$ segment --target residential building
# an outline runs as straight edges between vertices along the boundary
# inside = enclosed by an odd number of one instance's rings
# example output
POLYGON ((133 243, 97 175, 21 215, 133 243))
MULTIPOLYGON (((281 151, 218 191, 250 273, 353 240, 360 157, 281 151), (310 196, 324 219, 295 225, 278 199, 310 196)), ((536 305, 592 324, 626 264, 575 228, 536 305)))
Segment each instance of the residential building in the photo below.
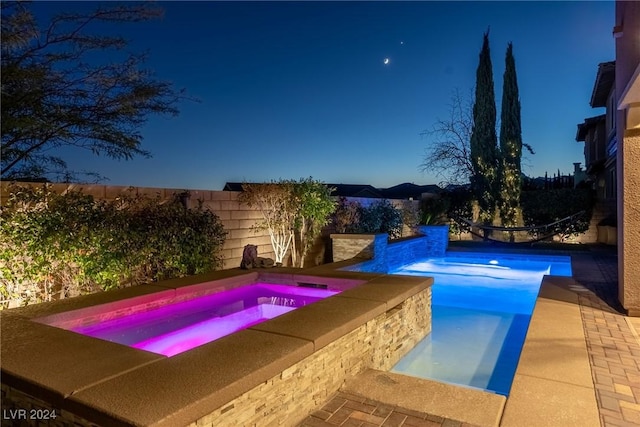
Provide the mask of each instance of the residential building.
POLYGON ((616 112, 615 69, 616 65, 615 60, 599 64, 590 101, 591 108, 605 108, 605 113, 594 117, 586 118, 584 123, 579 124, 576 138, 578 142, 584 141, 585 164, 586 172, 596 191, 598 205, 598 209, 604 216, 615 215, 617 191, 616 162, 617 143, 616 124, 616 112))
POLYGON ((617 203, 619 299, 629 316, 640 316, 640 2, 617 0, 613 35, 615 39, 616 60, 615 71, 615 88, 617 104, 616 125, 617 160, 617 203))
POLYGON ((580 142, 584 142, 585 171, 587 176, 586 181, 592 184, 597 196, 597 200, 604 200, 605 196, 606 182, 605 164, 606 160, 605 152, 606 144, 605 126, 606 114, 593 117, 586 118, 583 123, 579 124, 576 136, 576 141, 580 142))

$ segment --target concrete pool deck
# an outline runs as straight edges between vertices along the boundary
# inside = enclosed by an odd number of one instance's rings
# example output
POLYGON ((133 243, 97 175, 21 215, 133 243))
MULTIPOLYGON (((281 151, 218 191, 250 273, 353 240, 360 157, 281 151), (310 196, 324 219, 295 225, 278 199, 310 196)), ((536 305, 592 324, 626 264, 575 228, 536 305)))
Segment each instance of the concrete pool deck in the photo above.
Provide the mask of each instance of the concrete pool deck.
MULTIPOLYGON (((462 427, 476 425, 525 426, 640 426, 640 319, 623 316, 617 301, 617 258, 611 248, 595 246, 588 252, 571 252, 574 278, 546 278, 537 302, 510 396, 502 409, 496 401, 485 400, 480 410, 475 400, 449 390, 450 397, 439 402, 429 400, 442 384, 435 386, 434 382, 412 378, 406 382, 421 382, 421 393, 410 392, 401 375, 369 371, 349 382, 323 406, 308 416, 300 425, 321 427, 336 426, 431 426, 462 427)), ((461 387, 445 386, 464 391, 461 387)))

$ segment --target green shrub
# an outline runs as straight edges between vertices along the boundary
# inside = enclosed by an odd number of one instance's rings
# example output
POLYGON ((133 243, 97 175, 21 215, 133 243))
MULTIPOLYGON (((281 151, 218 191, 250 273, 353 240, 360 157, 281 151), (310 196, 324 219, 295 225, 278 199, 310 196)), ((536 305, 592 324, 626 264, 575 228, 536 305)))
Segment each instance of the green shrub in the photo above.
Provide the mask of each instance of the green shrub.
POLYGON ((298 208, 297 217, 295 223, 295 236, 293 240, 293 244, 292 259, 294 267, 304 267, 305 258, 313 245, 317 237, 321 234, 322 228, 329 223, 331 214, 335 211, 336 205, 330 194, 336 189, 327 185, 310 177, 305 179, 301 179, 293 184, 293 191, 295 203, 298 208))
POLYGON ((332 216, 333 223, 337 233, 357 233, 359 229, 361 204, 355 201, 349 201, 344 197, 340 197, 335 210, 332 216))
POLYGON ((82 294, 209 271, 221 265, 220 251, 226 234, 217 216, 199 203, 196 208, 186 209, 178 197, 166 202, 156 199, 126 195, 114 202, 96 201, 91 197, 75 190, 58 195, 46 187, 23 187, 13 186, 9 199, 1 211, 0 238, 0 292, 2 296, 2 307, 35 303, 82 294))
POLYGON ((368 209, 374 212, 380 219, 380 225, 378 231, 380 232, 387 233, 392 238, 396 238, 401 237, 403 223, 402 212, 391 204, 388 200, 384 199, 372 204, 368 209))
POLYGON ((530 234, 537 236, 553 233, 559 234, 563 238, 582 233, 588 230, 594 203, 594 195, 591 189, 581 189, 566 188, 562 189, 536 190, 522 192, 521 200, 524 222, 526 226, 537 226, 550 224, 585 210, 585 214, 570 222, 565 222, 543 230, 534 230, 530 234))
POLYGON ((448 198, 441 196, 429 198, 421 200, 421 208, 420 225, 435 225, 444 224, 448 221, 447 214, 450 205, 450 201, 448 198))
POLYGON ((376 203, 373 203, 369 206, 364 206, 360 205, 358 209, 360 218, 359 222, 357 226, 358 233, 379 233, 383 232, 382 227, 383 223, 382 210, 377 209, 376 203))
POLYGON ((474 196, 470 190, 461 188, 445 192, 440 197, 445 200, 447 204, 446 216, 450 219, 449 226, 450 233, 459 234, 469 231, 470 228, 465 224, 454 220, 451 218, 457 218, 472 219, 472 201, 474 196))

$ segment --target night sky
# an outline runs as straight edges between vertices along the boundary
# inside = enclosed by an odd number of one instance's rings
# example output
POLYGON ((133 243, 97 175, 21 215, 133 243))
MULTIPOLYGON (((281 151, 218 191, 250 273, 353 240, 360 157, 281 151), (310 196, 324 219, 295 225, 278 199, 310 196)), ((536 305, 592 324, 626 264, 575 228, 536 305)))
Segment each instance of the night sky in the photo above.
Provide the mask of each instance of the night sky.
MULTIPOLYGON (((451 2, 159 2, 165 13, 161 20, 100 28, 129 38, 132 50, 149 52, 148 66, 159 79, 171 81, 201 102, 182 102, 177 118, 151 117, 143 130, 144 146, 154 157, 120 161, 73 152, 64 153, 71 168, 92 170, 109 178, 108 184, 195 189, 221 189, 226 181, 267 181, 311 176, 324 182, 362 184, 387 187, 406 182, 421 184, 439 183, 440 178, 418 171, 428 140, 419 135, 439 118, 447 118, 452 92, 472 93, 483 33, 490 27, 490 43, 499 118, 506 43, 513 42, 521 101, 523 140, 537 151, 523 160, 523 171, 530 176, 572 171, 574 162, 584 162, 583 145, 575 141, 576 125, 588 117, 604 113, 604 109, 591 109, 589 101, 599 63, 614 60, 614 2, 451 2)), ((75 8, 94 8, 92 3, 39 2, 33 5, 38 17, 75 8)))

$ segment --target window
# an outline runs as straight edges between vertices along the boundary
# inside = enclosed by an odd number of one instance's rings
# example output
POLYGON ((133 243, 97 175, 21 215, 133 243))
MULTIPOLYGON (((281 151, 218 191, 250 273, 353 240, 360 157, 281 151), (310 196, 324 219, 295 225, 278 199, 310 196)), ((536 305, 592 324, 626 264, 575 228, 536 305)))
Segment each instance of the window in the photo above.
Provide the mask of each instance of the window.
POLYGON ((607 136, 611 134, 615 130, 616 126, 616 116, 615 93, 615 89, 613 86, 607 100, 606 111, 606 122, 607 136))
POLYGON ((605 194, 605 198, 610 199, 616 198, 617 188, 616 172, 616 168, 613 167, 607 171, 606 180, 605 194))

